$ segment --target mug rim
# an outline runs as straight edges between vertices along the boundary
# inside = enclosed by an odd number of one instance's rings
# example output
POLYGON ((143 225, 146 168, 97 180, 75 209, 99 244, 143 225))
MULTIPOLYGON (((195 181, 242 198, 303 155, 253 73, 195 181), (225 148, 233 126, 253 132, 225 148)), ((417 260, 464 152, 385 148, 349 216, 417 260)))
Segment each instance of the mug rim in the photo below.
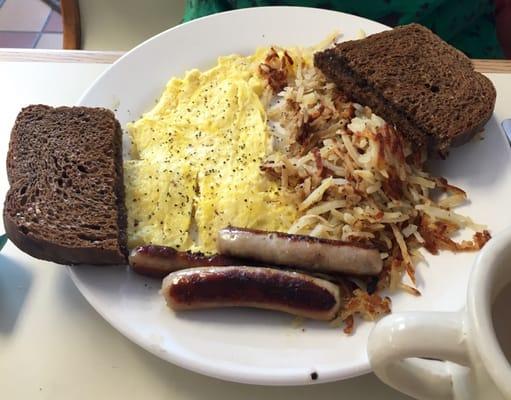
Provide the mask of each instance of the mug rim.
POLYGON ((511 244, 511 226, 493 237, 483 248, 476 259, 469 283, 467 294, 467 307, 470 330, 475 334, 472 338, 476 343, 476 349, 484 349, 484 351, 478 350, 478 354, 488 374, 499 389, 506 395, 511 397, 511 370, 510 363, 503 353, 495 332, 492 317, 492 294, 495 277, 502 264, 498 262, 500 254, 511 244))

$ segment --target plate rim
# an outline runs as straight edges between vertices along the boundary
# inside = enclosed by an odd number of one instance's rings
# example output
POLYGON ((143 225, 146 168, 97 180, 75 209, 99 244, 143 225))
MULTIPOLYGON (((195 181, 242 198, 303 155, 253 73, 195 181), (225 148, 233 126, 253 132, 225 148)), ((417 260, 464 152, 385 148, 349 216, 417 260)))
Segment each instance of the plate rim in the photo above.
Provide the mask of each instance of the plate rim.
MULTIPOLYGON (((304 379, 303 374, 292 373, 293 367, 279 373, 271 368, 267 368, 269 372, 264 372, 262 368, 256 367, 257 373, 251 373, 246 367, 244 371, 237 371, 224 367, 214 367, 202 364, 193 358, 174 352, 163 351, 159 346, 152 346, 136 336, 133 332, 124 325, 119 324, 105 311, 87 285, 81 281, 75 270, 83 267, 66 266, 66 271, 77 288, 94 310, 116 330, 132 342, 155 356, 175 365, 200 374, 227 381, 248 384, 274 386, 305 385, 332 382, 353 378, 372 372, 367 356, 364 361, 355 366, 333 370, 324 371, 318 380, 304 379)), ((205 20, 226 18, 231 15, 235 17, 242 14, 246 14, 274 12, 302 12, 306 11, 331 15, 341 15, 362 23, 370 23, 383 30, 392 28, 379 22, 355 15, 347 13, 312 7, 280 6, 267 6, 265 7, 252 7, 222 12, 198 18, 167 29, 147 39, 124 54, 107 68, 91 83, 76 102, 77 107, 82 105, 89 94, 101 80, 120 64, 124 63, 125 59, 130 57, 140 49, 163 36, 168 35, 177 30, 186 29, 191 25, 200 24, 205 20)))

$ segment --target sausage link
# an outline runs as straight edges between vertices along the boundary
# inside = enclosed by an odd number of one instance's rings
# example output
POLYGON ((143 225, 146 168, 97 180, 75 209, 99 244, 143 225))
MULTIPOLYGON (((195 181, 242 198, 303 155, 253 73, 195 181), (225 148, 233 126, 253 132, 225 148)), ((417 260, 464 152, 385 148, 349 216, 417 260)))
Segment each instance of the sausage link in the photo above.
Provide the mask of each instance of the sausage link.
POLYGON ((378 250, 361 244, 326 239, 322 239, 309 236, 295 235, 277 232, 269 232, 231 227, 219 231, 217 245, 219 253, 228 256, 251 259, 264 263, 301 269, 315 272, 340 273, 359 275, 375 275, 381 272, 383 264, 378 250))
POLYGON ((244 263, 231 257, 217 255, 207 256, 201 253, 181 252, 170 247, 153 245, 146 245, 140 246, 132 250, 128 258, 129 264, 132 269, 139 274, 157 278, 163 278, 172 272, 182 269, 201 266, 214 266, 237 265, 244 263))
POLYGON ((263 267, 229 266, 225 267, 204 267, 188 269, 174 272, 170 274, 163 280, 161 292, 165 298, 168 306, 174 310, 186 310, 223 307, 249 307, 281 311, 295 315, 318 320, 330 320, 336 317, 341 305, 341 296, 339 286, 326 280, 295 272, 263 267))

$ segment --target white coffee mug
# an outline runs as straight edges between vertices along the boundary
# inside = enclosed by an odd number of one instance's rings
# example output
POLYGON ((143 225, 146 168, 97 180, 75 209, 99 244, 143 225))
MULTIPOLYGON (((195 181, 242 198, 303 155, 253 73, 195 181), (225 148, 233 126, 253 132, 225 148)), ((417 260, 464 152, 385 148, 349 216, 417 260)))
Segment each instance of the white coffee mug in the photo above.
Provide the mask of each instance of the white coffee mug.
MULTIPOLYGON (((368 347, 368 354, 374 372, 383 382, 404 393, 421 400, 474 399, 490 400, 497 399, 511 399, 511 365, 499 344, 492 317, 492 309, 495 299, 506 286, 506 297, 511 283, 511 229, 507 229, 488 242, 477 257, 470 279, 465 310, 458 312, 410 312, 393 314, 382 319, 375 326, 369 338, 368 347)), ((511 324, 511 301, 507 313, 511 324)), ((506 339, 511 342, 511 336, 506 339)))

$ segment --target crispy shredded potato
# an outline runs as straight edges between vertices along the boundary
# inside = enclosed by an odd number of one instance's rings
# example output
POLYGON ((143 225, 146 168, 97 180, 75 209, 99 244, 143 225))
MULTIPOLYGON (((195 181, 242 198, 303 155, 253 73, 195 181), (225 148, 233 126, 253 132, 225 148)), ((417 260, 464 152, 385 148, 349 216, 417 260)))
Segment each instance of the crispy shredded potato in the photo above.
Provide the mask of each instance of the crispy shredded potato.
POLYGON ((268 80, 261 99, 267 111, 269 128, 271 133, 271 152, 260 167, 270 178, 279 181, 301 213, 288 232, 375 245, 380 250, 384 265, 382 273, 378 277, 363 279, 346 278, 352 285, 339 318, 344 322, 345 332, 352 333, 355 314, 371 321, 391 311, 391 299, 378 295, 383 290, 402 290, 413 295, 420 295, 415 278, 415 267, 423 258, 419 250, 423 248, 436 255, 439 250, 462 251, 479 250, 491 237, 488 231, 467 217, 454 212, 452 208, 463 204, 468 198, 464 191, 449 184, 444 178, 431 176, 423 167, 426 157, 426 149, 414 149, 395 128, 373 113, 369 108, 352 102, 317 70, 312 66, 312 51, 287 51, 273 47, 258 71, 268 80), (474 231, 473 240, 457 243, 451 238, 457 233, 467 228, 474 231), (402 283, 406 274, 414 286, 402 283))

